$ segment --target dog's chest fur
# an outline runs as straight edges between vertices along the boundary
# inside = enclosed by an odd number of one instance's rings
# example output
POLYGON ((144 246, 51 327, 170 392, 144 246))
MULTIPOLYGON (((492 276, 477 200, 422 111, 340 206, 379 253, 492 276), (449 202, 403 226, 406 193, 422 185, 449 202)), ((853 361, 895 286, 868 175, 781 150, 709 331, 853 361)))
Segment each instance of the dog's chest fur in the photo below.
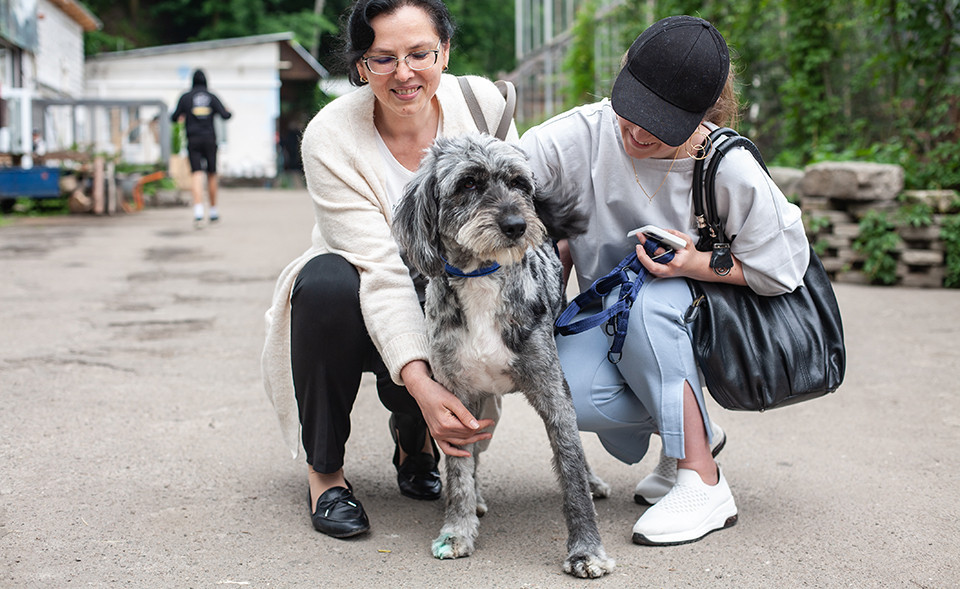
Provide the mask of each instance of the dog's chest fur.
POLYGON ((460 377, 470 389, 495 394, 506 394, 516 390, 510 370, 517 354, 508 348, 502 334, 502 325, 504 309, 502 301, 504 283, 498 280, 477 280, 467 279, 455 291, 461 307, 463 326, 448 334, 456 341, 451 350, 461 371, 460 377))
POLYGON ((436 376, 447 385, 455 386, 458 394, 468 393, 500 395, 518 391, 515 375, 522 370, 527 357, 546 342, 552 343, 552 321, 556 306, 553 301, 559 289, 544 279, 551 262, 542 251, 530 251, 525 262, 501 270, 503 276, 432 281, 427 301, 432 353, 431 365, 439 372, 436 376))

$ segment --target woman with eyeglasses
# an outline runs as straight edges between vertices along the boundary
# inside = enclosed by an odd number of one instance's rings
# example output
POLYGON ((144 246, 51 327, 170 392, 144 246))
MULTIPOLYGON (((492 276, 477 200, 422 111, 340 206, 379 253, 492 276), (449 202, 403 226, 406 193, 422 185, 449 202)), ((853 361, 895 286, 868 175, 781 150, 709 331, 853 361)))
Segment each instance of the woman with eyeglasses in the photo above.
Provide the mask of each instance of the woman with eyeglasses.
MULTIPOLYGON (((369 520, 344 473, 345 444, 350 434, 350 416, 363 372, 374 372, 380 401, 392 412, 388 427, 395 443, 394 464, 401 494, 416 499, 431 500, 440 498, 439 450, 451 455, 468 456, 459 446, 489 440, 499 408, 494 405, 475 417, 452 394, 432 379, 421 303, 426 279, 408 268, 391 233, 393 211, 424 152, 436 138, 478 131, 456 77, 446 74, 454 23, 441 0, 357 0, 347 18, 344 56, 352 83, 360 88, 327 104, 304 130, 301 149, 308 190, 313 201, 316 220, 310 248, 282 271, 267 315, 267 336, 262 361, 264 384, 278 415, 284 437, 295 457, 302 442, 308 467, 309 511, 316 530, 341 539, 368 531, 369 520)), ((489 128, 495 128, 505 107, 501 93, 488 79, 469 77, 489 128)), ((519 140, 512 125, 507 140, 519 140)))

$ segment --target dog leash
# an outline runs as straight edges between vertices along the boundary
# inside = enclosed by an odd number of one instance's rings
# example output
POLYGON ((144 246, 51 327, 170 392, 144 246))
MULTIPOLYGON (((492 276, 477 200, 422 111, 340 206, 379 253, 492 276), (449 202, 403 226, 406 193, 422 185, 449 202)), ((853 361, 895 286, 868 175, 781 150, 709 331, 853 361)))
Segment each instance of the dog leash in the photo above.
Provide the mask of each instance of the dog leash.
MULTIPOLYGON (((611 363, 616 364, 622 359, 622 348, 626 337, 630 310, 646 277, 647 272, 640 262, 634 251, 623 259, 610 273, 594 282, 589 289, 579 294, 557 318, 555 326, 561 335, 572 335, 605 324, 605 332, 613 338, 607 357, 611 363), (620 289, 616 303, 598 313, 572 323, 571 320, 586 307, 604 299, 618 285, 620 289), (628 271, 635 273, 635 278, 631 281, 628 271)), ((648 237, 644 245, 645 250, 651 257, 660 246, 658 241, 648 237)), ((674 251, 667 250, 656 259, 666 264, 674 258, 674 251)))

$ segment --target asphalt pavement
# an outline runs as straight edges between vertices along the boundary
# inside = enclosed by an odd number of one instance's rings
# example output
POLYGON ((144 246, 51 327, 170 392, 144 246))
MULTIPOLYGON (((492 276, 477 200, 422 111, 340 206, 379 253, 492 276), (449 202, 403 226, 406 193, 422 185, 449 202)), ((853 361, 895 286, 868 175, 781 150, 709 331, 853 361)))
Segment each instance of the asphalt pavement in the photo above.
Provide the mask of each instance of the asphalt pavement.
POLYGON ((397 492, 386 412, 366 379, 356 407, 345 469, 372 521, 371 534, 344 542, 313 531, 307 513, 305 464, 288 453, 260 381, 259 360, 264 334, 263 316, 280 269, 307 246, 314 215, 304 190, 223 189, 219 224, 194 230, 188 207, 155 208, 111 217, 79 216, 17 220, 0 226, 0 588, 129 587, 359 587, 463 588, 644 587, 763 588, 772 587, 943 588, 960 586, 960 291, 837 285, 848 349, 847 377, 839 391, 821 399, 761 414, 729 412, 711 404, 711 414, 729 434, 720 460, 739 507, 739 524, 690 545, 659 548, 632 545, 630 529, 643 510, 632 501, 633 486, 656 465, 657 444, 639 465, 623 465, 607 455, 592 434, 582 435, 589 460, 615 493, 595 504, 604 545, 619 566, 606 578, 582 581, 561 573, 566 533, 544 428, 521 396, 507 397, 503 419, 481 468, 490 511, 481 521, 477 551, 468 558, 445 562, 432 558, 429 545, 441 526, 443 502, 416 502, 397 492))

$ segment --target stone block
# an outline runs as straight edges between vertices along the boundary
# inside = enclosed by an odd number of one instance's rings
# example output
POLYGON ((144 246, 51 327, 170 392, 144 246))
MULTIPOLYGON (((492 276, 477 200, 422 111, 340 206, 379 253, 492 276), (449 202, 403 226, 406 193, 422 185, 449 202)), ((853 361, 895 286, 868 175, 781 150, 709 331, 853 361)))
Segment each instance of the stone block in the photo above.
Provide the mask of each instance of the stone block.
POLYGON ((852 264, 856 262, 863 262, 865 256, 858 252, 848 245, 847 247, 839 247, 836 249, 835 258, 842 261, 846 264, 852 264))
POLYGON ((909 190, 903 192, 901 197, 904 202, 922 202, 928 204, 932 208, 935 213, 947 213, 954 207, 954 203, 960 202, 960 193, 954 190, 909 190))
POLYGON ((900 278, 898 285, 907 287, 936 288, 942 287, 945 275, 945 269, 942 267, 932 267, 926 268, 921 271, 912 271, 902 265, 898 265, 898 274, 900 278))
POLYGON ((817 237, 816 241, 823 241, 828 244, 829 247, 834 248, 849 248, 853 241, 854 237, 832 234, 825 234, 817 237))
POLYGON ((890 214, 899 209, 900 205, 897 201, 893 200, 887 201, 875 201, 863 203, 855 202, 848 203, 845 210, 850 214, 852 218, 858 220, 864 217, 868 212, 875 211, 890 214))
POLYGON ((835 236, 846 238, 852 240, 859 236, 860 232, 859 224, 853 223, 838 223, 832 227, 831 233, 835 236))
POLYGON ((900 253, 900 261, 908 266, 935 266, 942 265, 944 261, 942 252, 929 250, 905 249, 900 253))
POLYGON ((768 168, 773 181, 788 198, 795 197, 799 197, 801 194, 800 184, 804 175, 804 171, 796 168, 780 167, 772 166, 768 168))
POLYGON ((822 162, 806 167, 800 190, 806 195, 855 200, 894 200, 902 190, 904 183, 904 169, 898 165, 867 162, 822 162))
POLYGON ((825 197, 808 195, 801 195, 799 201, 799 206, 803 212, 817 212, 831 210, 833 206, 829 198, 825 197))
POLYGON ((897 228, 897 232, 903 240, 912 241, 934 241, 939 240, 940 232, 940 227, 936 225, 917 227, 910 225, 905 225, 897 228))
POLYGON ((816 213, 817 216, 825 216, 831 221, 831 225, 834 226, 841 224, 857 223, 857 220, 853 218, 845 211, 831 209, 816 213))

